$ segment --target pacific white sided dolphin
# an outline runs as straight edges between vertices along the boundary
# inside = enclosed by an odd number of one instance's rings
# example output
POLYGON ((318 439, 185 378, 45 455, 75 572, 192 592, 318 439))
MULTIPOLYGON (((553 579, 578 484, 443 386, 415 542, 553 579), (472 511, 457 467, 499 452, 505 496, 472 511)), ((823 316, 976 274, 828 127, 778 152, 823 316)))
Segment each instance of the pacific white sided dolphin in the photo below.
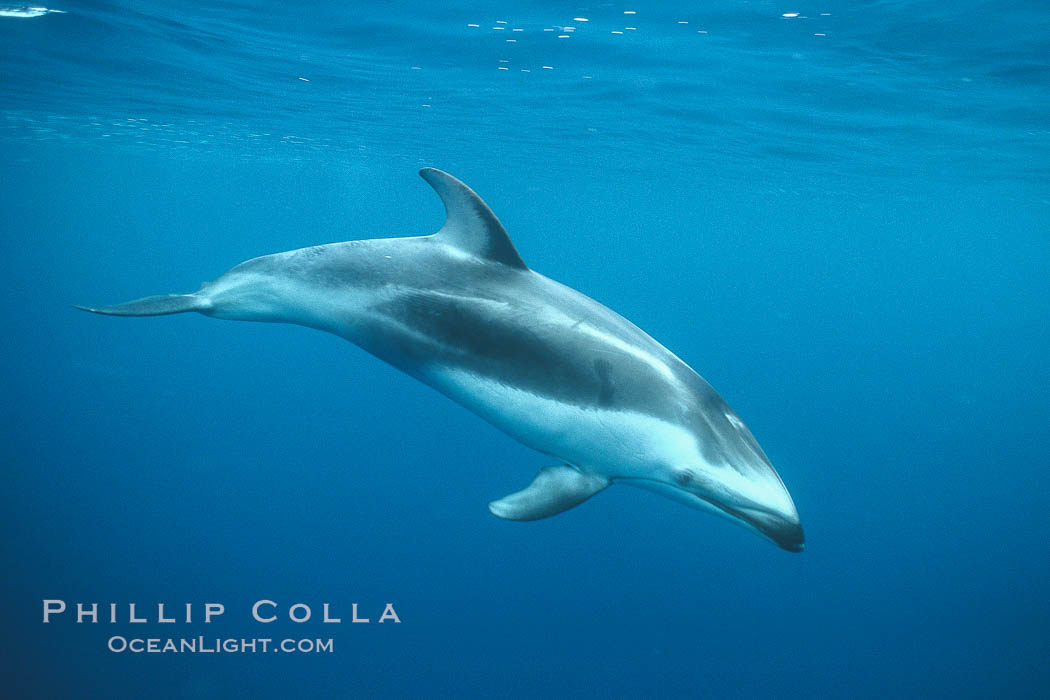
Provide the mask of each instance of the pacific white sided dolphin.
POLYGON ((565 511, 614 483, 637 485, 743 524, 790 551, 802 551, 805 538, 793 500, 752 433, 709 384, 680 359, 632 323, 591 298, 527 268, 499 220, 479 196, 456 178, 431 167, 419 172, 443 200, 447 215, 444 226, 433 235, 349 241, 263 256, 243 262, 192 294, 154 296, 86 311, 117 316, 151 316, 194 311, 221 319, 293 323, 333 333, 426 383, 530 447, 557 459, 559 464, 542 468, 528 487, 489 504, 491 513, 509 520, 538 520, 565 511))
POLYGON ((46 7, 25 5, 17 6, 4 5, 0 7, 0 17, 29 18, 33 18, 53 13, 65 15, 66 11, 51 9, 46 7))

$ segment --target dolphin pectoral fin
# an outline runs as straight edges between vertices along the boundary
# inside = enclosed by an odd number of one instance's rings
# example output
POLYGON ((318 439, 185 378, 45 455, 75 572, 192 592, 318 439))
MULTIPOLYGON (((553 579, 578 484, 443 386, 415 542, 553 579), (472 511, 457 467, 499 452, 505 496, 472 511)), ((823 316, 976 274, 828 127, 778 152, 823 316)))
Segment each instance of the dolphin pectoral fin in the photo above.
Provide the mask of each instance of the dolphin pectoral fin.
POLYGON ((496 516, 504 519, 522 521, 536 520, 552 516, 576 506, 608 486, 610 482, 605 478, 592 474, 585 473, 567 465, 547 466, 539 471, 528 487, 489 504, 489 510, 496 516))
POLYGON ((436 237, 466 252, 481 258, 524 270, 528 269, 522 260, 505 229, 488 205, 472 190, 462 182, 445 172, 427 167, 418 172, 437 192, 446 208, 446 222, 436 237))
POLYGON ((114 305, 96 308, 74 305, 74 308, 98 314, 118 316, 154 316, 206 310, 210 305, 207 299, 198 296, 194 294, 172 294, 147 297, 114 305))

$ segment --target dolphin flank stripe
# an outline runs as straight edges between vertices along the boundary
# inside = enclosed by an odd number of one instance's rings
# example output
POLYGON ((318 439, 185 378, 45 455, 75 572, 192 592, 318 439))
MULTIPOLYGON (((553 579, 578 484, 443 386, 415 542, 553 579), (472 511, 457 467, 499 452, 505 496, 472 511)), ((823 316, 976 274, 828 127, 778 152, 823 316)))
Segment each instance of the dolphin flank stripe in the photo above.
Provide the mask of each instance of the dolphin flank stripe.
POLYGON ((446 207, 446 221, 437 233, 425 236, 354 240, 262 256, 237 265, 193 294, 155 296, 106 307, 81 309, 105 315, 148 316, 194 311, 220 319, 292 323, 336 334, 429 385, 533 449, 556 458, 561 464, 544 467, 526 488, 489 504, 491 513, 508 520, 535 520, 571 509, 615 482, 640 486, 747 527, 790 551, 802 551, 805 539, 792 497, 749 430, 715 390, 684 362, 636 326, 598 302, 526 267, 499 219, 473 190, 441 170, 426 167, 419 174, 435 189, 446 207))
MULTIPOLYGON (((600 394, 607 382, 595 369, 595 361, 590 354, 576 355, 566 354, 564 337, 559 334, 564 323, 549 329, 524 327, 508 320, 514 317, 506 312, 511 302, 469 298, 427 290, 414 290, 375 306, 372 322, 386 325, 387 331, 402 330, 409 332, 389 341, 398 343, 400 352, 413 357, 418 363, 426 363, 442 348, 442 362, 465 366, 480 374, 500 379, 542 395, 553 396, 568 402, 589 402, 600 394), (387 324, 387 318, 400 320, 397 326, 387 324), (419 331, 426 337, 425 345, 418 341, 419 331)), ((653 367, 635 356, 585 336, 582 340, 608 364, 611 355, 618 355, 621 363, 633 366, 625 380, 638 385, 637 390, 626 397, 634 403, 645 401, 651 410, 657 410, 665 401, 657 391, 647 391, 646 387, 653 387, 653 367)))

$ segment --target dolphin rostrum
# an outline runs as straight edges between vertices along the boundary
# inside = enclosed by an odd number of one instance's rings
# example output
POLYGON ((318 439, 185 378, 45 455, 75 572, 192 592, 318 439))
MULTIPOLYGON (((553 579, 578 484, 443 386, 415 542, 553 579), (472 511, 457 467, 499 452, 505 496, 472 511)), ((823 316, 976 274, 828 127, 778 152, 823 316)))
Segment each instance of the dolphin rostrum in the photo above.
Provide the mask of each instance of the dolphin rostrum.
POLYGON ((802 551, 805 539, 793 500, 752 433, 709 384, 679 358, 633 324, 593 299, 527 268, 498 218, 477 194, 454 177, 431 167, 419 172, 442 199, 448 217, 439 232, 425 236, 347 241, 263 256, 243 262, 194 293, 150 297, 86 311, 117 316, 151 316, 194 311, 220 319, 293 323, 333 333, 426 383, 530 447, 555 458, 559 464, 542 468, 528 487, 489 504, 492 514, 510 520, 538 520, 565 511, 616 482, 640 486, 741 523, 790 551, 802 551))

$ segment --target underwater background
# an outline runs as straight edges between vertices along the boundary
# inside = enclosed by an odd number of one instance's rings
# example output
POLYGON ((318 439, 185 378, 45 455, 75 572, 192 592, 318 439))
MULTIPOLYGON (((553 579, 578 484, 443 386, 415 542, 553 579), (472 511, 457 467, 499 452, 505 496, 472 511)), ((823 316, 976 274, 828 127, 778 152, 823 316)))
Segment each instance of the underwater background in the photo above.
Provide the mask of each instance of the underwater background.
POLYGON ((0 234, 3 472, 2 673, 5 697, 1045 697, 1050 690, 1050 239, 1050 16, 1039 2, 672 2, 655 4, 164 2, 67 2, 49 14, 8 7, 0 18, 0 234), (636 489, 614 488, 551 520, 518 524, 491 517, 485 504, 522 487, 549 462, 455 404, 336 337, 293 326, 220 322, 193 314, 153 319, 105 319, 70 308, 193 290, 248 257, 326 242, 436 232, 444 208, 415 171, 434 165, 462 179, 490 203, 530 267, 582 291, 631 319, 706 377, 748 424, 791 491, 807 534, 806 551, 791 555, 739 527, 636 489), (110 636, 333 638, 332 654, 134 654, 107 651, 110 636), (74 624, 71 612, 42 625, 41 601, 88 602, 196 607, 194 624, 74 624), (282 621, 262 626, 248 612, 256 599, 278 601, 282 621), (208 626, 198 620, 204 602, 223 602, 227 613, 208 626), (316 617, 297 626, 283 615, 301 601, 316 617), (376 624, 386 602, 394 603, 402 624, 376 624), (318 623, 325 601, 343 624, 318 623), (349 623, 353 602, 373 624, 349 623))

